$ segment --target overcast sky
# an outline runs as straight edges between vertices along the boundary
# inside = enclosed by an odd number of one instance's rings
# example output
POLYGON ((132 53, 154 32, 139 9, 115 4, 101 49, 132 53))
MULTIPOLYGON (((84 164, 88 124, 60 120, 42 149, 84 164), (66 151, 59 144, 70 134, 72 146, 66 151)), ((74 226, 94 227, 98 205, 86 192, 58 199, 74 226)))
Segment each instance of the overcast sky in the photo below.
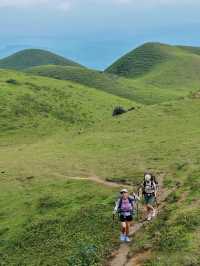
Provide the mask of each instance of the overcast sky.
POLYGON ((1 27, 0 50, 0 57, 2 57, 19 50, 26 48, 42 48, 54 51, 88 66, 102 69, 109 65, 115 59, 144 42, 151 41, 155 41, 175 44, 200 45, 199 31, 200 27, 200 0, 0 0, 0 23, 1 27))

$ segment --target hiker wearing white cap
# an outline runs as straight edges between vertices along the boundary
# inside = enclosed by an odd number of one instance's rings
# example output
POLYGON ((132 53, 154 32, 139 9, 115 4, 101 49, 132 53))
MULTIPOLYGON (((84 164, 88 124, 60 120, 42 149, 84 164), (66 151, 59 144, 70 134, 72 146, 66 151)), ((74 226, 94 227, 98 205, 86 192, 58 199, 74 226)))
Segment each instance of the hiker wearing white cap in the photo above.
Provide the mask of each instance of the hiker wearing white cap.
POLYGON ((149 173, 145 173, 144 175, 144 179, 143 184, 142 184, 140 189, 142 189, 142 193, 144 198, 144 201, 146 206, 147 216, 147 220, 150 221, 156 214, 156 210, 154 206, 156 202, 157 192, 157 184, 156 180, 153 176, 153 175, 149 173))
POLYGON ((139 197, 137 195, 133 194, 133 196, 130 196, 127 189, 122 189, 120 192, 120 197, 117 201, 113 212, 114 214, 118 213, 119 214, 119 218, 121 222, 121 230, 120 239, 121 241, 130 242, 129 235, 129 233, 130 225, 133 219, 133 215, 135 210, 136 203, 139 199, 139 197))

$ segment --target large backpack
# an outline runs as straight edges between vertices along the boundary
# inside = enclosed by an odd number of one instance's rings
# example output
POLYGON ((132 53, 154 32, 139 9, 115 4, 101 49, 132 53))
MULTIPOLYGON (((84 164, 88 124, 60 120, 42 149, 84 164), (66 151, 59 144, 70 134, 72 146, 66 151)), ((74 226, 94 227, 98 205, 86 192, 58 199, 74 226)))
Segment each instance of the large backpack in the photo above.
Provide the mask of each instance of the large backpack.
POLYGON ((155 184, 158 189, 159 185, 157 178, 156 177, 156 176, 151 174, 151 179, 155 184))
POLYGON ((157 189, 158 185, 158 182, 155 182, 153 178, 151 178, 151 182, 150 180, 151 184, 150 182, 152 190, 154 190, 154 192, 152 193, 146 193, 145 189, 147 186, 147 182, 148 181, 144 180, 142 188, 142 191, 143 195, 148 194, 154 194, 155 192, 155 185, 157 189))

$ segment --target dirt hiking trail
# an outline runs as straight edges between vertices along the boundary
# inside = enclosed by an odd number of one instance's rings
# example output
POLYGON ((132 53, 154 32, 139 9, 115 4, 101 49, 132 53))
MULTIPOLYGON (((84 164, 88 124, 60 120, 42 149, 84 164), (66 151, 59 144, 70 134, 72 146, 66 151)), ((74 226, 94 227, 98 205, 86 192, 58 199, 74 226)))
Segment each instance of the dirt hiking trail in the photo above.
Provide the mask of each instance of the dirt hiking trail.
MULTIPOLYGON (((70 180, 70 179, 73 180, 87 180, 98 183, 99 184, 106 185, 104 186, 111 187, 117 187, 115 188, 125 187, 129 189, 134 189, 132 188, 134 187, 129 184, 117 182, 112 181, 108 181, 100 177, 93 175, 94 176, 84 177, 65 177, 70 180)), ((56 173, 52 174, 57 177, 64 177, 64 175, 62 174, 56 173)))
MULTIPOLYGON (((117 250, 112 253, 106 265, 109 266, 141 266, 146 259, 150 256, 150 251, 146 251, 142 250, 141 252, 136 253, 133 257, 129 258, 129 254, 130 248, 129 244, 125 243, 122 243, 117 250)), ((133 186, 122 183, 111 181, 107 181, 99 177, 94 175, 95 176, 85 177, 68 177, 68 179, 79 180, 88 180, 104 185, 108 187, 125 187, 132 190, 133 186)), ((158 180, 160 185, 158 196, 159 207, 158 205, 156 216, 158 215, 160 211, 163 207, 165 203, 165 199, 166 199, 170 192, 170 191, 165 190, 163 187, 163 179, 165 175, 163 173, 158 176, 158 180)), ((130 229, 130 236, 133 237, 135 233, 141 229, 145 224, 150 223, 146 221, 140 221, 142 222, 134 223, 133 225, 130 229)), ((63 178, 63 175, 57 173, 54 175, 58 176, 62 176, 63 178)))
MULTIPOLYGON (((109 266, 141 266, 143 261, 149 257, 150 255, 150 251, 144 251, 144 250, 140 252, 135 254, 133 257, 129 258, 129 253, 130 249, 129 244, 125 243, 122 243, 117 251, 113 252, 109 261, 107 264, 109 266)), ((169 194, 170 192, 163 189, 163 186, 162 186, 164 175, 159 175, 159 179, 160 186, 158 196, 159 207, 158 205, 156 216, 157 216, 164 205, 165 200, 169 194)), ((142 222, 134 223, 130 230, 130 236, 133 237, 136 232, 142 228, 145 224, 150 223, 146 221, 140 221, 142 222)))

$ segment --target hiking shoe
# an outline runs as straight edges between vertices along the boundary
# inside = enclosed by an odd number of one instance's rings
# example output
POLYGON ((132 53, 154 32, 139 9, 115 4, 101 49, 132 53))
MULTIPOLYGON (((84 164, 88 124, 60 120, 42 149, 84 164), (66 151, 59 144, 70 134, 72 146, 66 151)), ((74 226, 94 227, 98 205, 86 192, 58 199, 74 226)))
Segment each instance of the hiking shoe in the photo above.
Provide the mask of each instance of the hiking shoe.
POLYGON ((131 242, 130 238, 127 236, 125 236, 125 242, 129 243, 130 242, 131 242))
POLYGON ((121 234, 120 237, 120 241, 124 242, 126 238, 127 237, 123 234, 121 234))

